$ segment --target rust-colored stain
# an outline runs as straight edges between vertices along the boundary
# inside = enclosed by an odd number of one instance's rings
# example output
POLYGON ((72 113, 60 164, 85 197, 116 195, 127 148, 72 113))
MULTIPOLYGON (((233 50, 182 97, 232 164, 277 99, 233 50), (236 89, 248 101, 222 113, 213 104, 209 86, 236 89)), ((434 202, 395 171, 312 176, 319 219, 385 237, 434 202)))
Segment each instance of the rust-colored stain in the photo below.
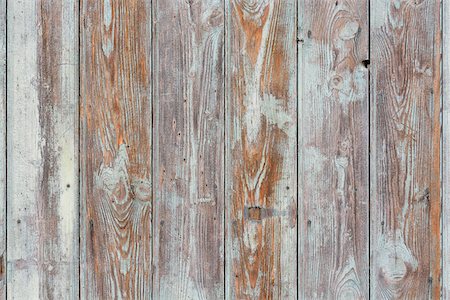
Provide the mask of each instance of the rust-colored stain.
POLYGON ((449 138, 450 108, 446 74, 450 68, 448 1, 416 0, 391 1, 305 0, 150 0, 48 0, 26 1, 0 0, 0 298, 31 299, 446 299, 450 297, 449 256, 449 138))

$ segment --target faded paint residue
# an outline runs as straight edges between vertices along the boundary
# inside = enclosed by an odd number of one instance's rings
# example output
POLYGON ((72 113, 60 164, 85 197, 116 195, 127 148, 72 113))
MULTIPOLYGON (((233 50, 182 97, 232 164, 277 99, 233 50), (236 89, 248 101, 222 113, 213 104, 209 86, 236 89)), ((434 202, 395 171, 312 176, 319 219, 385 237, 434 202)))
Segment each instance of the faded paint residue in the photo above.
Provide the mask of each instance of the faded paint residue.
POLYGON ((275 125, 282 131, 290 137, 294 137, 296 133, 296 127, 293 123, 293 119, 291 115, 286 111, 282 101, 277 99, 270 95, 267 95, 261 103, 261 113, 267 120, 271 124, 275 125))
POLYGON ((403 235, 401 231, 398 230, 393 233, 387 233, 381 237, 378 246, 377 244, 375 259, 379 268, 377 271, 379 279, 387 285, 394 284, 399 284, 404 279, 405 279, 408 273, 417 271, 418 267, 418 261, 406 244, 405 244, 403 235))
POLYGON ((95 186, 98 189, 106 193, 107 197, 112 202, 119 205, 124 204, 129 198, 130 187, 127 167, 129 163, 128 156, 126 149, 126 145, 122 144, 119 149, 111 165, 107 165, 101 164, 99 170, 94 178, 95 186))

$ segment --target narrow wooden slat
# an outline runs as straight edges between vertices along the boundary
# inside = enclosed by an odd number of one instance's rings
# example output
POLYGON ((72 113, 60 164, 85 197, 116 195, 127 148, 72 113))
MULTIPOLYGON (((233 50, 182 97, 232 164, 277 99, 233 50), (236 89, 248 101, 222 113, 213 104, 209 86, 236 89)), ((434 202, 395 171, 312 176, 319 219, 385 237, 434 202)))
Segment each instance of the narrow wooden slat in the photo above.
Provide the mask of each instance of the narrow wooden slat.
POLYGON ((443 276, 442 281, 442 295, 445 300, 450 299, 450 2, 446 0, 442 2, 443 24, 442 28, 443 32, 442 47, 442 56, 443 60, 442 73, 443 78, 442 82, 442 104, 443 108, 442 133, 442 150, 443 148, 442 157, 442 215, 442 260, 443 264, 442 271, 443 276))
POLYGON ((154 40, 153 45, 154 67, 155 126, 154 139, 154 218, 154 274, 153 299, 222 299, 224 292, 224 275, 223 182, 224 171, 223 164, 224 149, 223 90, 223 0, 191 1, 175 1, 153 0, 154 40))
POLYGON ((6 0, 0 0, 0 299, 6 299, 6 0))
POLYGON ((296 218, 297 202, 297 173, 296 136, 297 132, 296 29, 296 0, 253 1, 226 1, 226 180, 226 288, 227 299, 295 299, 297 294, 297 222, 296 218))
POLYGON ((370 173, 371 187, 371 299, 439 299, 440 293, 440 151, 440 2, 435 0, 402 1, 376 0, 371 2, 371 97, 370 101, 371 113, 370 142, 371 160, 370 173))
POLYGON ((369 193, 368 176, 368 78, 368 13, 366 1, 353 0, 333 1, 301 0, 299 10, 299 84, 302 92, 299 102, 299 287, 299 299, 367 299, 369 295, 369 243, 368 220, 369 208, 368 197, 369 193))
POLYGON ((82 0, 81 5, 80 49, 81 103, 81 241, 81 294, 83 299, 151 299, 151 259, 152 255, 151 240, 151 220, 152 198, 151 175, 151 117, 152 113, 151 94, 151 9, 149 1, 141 0, 126 1, 116 0, 82 0))
POLYGON ((7 192, 7 291, 9 299, 76 299, 78 295, 78 143, 78 2, 73 0, 57 2, 47 0, 31 1, 9 0, 7 4, 7 35, 8 39, 7 56, 7 93, 8 97, 7 140, 7 161, 8 165, 7 192))

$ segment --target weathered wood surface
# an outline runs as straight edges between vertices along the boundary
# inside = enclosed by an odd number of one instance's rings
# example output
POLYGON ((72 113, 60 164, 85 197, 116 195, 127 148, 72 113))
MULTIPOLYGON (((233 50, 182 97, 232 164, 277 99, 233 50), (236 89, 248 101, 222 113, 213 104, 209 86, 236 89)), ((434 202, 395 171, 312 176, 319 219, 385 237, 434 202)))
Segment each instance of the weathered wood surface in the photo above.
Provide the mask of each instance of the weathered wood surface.
POLYGON ((299 98, 299 228, 299 299, 367 299, 369 295, 369 252, 368 217, 369 213, 368 158, 368 44, 368 13, 366 1, 328 1, 301 0, 299 12, 299 86, 302 92, 299 98))
POLYGON ((226 266, 226 299, 294 299, 297 294, 297 222, 296 218, 297 186, 296 122, 297 117, 296 46, 296 1, 227 1, 225 6, 226 14, 226 135, 226 266))
POLYGON ((371 191, 370 199, 371 205, 371 299, 438 299, 440 295, 441 266, 440 227, 440 71, 440 2, 433 0, 409 1, 379 1, 370 2, 371 28, 371 97, 370 101, 371 115, 370 131, 371 141, 370 145, 371 161, 370 169, 371 191))
POLYGON ((450 140, 450 0, 152 0, 0 0, 0 299, 439 299, 450 299, 450 140))
POLYGON ((450 299, 450 54, 450 1, 444 1, 442 9, 443 16, 442 18, 443 24, 442 31, 443 35, 442 42, 442 57, 443 61, 442 66, 442 108, 443 112, 442 119, 442 190, 442 263, 442 295, 443 299, 450 299))
POLYGON ((0 299, 6 299, 6 98, 6 37, 6 0, 0 0, 0 299))
POLYGON ((78 123, 78 2, 70 0, 57 3, 49 0, 29 1, 9 0, 7 4, 7 59, 7 93, 8 97, 7 110, 7 174, 7 289, 8 299, 50 299, 77 298, 79 285, 78 274, 78 123))
POLYGON ((109 0, 100 1, 85 0, 81 2, 80 50, 81 60, 81 156, 81 294, 83 299, 151 299, 152 220, 151 119, 152 114, 151 85, 151 9, 149 1, 139 0, 131 1, 109 0))
POLYGON ((223 187, 224 165, 223 72, 223 0, 195 1, 171 1, 157 0, 153 2, 154 30, 153 48, 154 66, 154 102, 155 106, 154 123, 154 174, 153 178, 154 192, 154 274, 153 295, 154 299, 222 299, 224 294, 224 225, 224 196, 223 187))

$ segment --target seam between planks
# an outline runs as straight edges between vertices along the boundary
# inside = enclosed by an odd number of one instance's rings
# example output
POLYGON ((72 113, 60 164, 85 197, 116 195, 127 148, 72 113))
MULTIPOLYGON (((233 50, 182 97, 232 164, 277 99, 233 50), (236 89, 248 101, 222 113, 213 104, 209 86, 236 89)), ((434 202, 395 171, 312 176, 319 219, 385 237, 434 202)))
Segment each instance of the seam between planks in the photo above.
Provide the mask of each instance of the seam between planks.
POLYGON ((227 200, 226 196, 227 190, 226 180, 227 176, 227 169, 226 171, 227 163, 227 144, 226 140, 227 120, 226 118, 227 114, 227 92, 226 88, 227 88, 226 82, 227 78, 227 65, 226 61, 227 55, 226 56, 227 50, 226 44, 227 38, 227 21, 226 0, 224 0, 222 5, 223 13, 223 39, 222 43, 223 45, 222 50, 223 80, 222 87, 223 85, 223 93, 222 97, 223 101, 223 163, 222 167, 223 169, 223 214, 222 218, 223 224, 223 250, 224 254, 223 263, 223 299, 225 300, 227 293, 226 280, 227 276, 226 272, 227 268, 227 229, 226 225, 227 217, 227 200))
POLYGON ((156 0, 150 0, 150 22, 151 26, 150 31, 150 55, 151 63, 150 67, 151 73, 151 80, 150 78, 151 85, 150 89, 151 93, 151 129, 150 133, 151 139, 151 144, 150 148, 151 153, 150 157, 151 157, 150 177, 152 198, 151 207, 151 267, 150 299, 153 299, 154 283, 155 282, 154 277, 155 270, 154 261, 154 249, 155 227, 154 223, 155 217, 155 205, 154 205, 157 193, 156 192, 156 188, 154 182, 155 159, 156 140, 155 136, 154 125, 158 123, 154 121, 156 117, 155 112, 155 100, 153 96, 156 95, 155 88, 155 82, 154 80, 156 71, 154 66, 156 65, 155 60, 156 54, 155 56, 154 45, 155 45, 154 40, 156 38, 155 29, 156 27, 153 22, 154 18, 155 11, 155 7, 157 7, 156 0))
POLYGON ((368 126, 369 124, 368 133, 368 141, 367 148, 368 158, 367 162, 368 168, 367 184, 368 190, 368 197, 369 201, 368 206, 368 219, 369 221, 367 225, 368 239, 368 277, 368 286, 369 300, 371 299, 371 256, 371 232, 370 228, 371 220, 371 170, 370 166, 371 164, 371 153, 370 149, 371 141, 371 81, 371 70, 370 66, 371 58, 371 1, 367 0, 367 11, 368 41, 367 41, 369 65, 368 66, 367 95, 367 106, 366 106, 368 118, 368 126))
POLYGON ((5 234, 4 239, 5 243, 4 248, 4 270, 5 274, 4 275, 5 281, 4 285, 5 295, 5 299, 7 299, 7 290, 8 274, 7 243, 8 239, 7 238, 8 234, 7 229, 8 220, 7 215, 8 203, 7 198, 8 200, 8 150, 7 152, 8 146, 8 121, 7 123, 8 115, 8 0, 6 0, 5 3, 5 131, 4 135, 5 147, 5 190, 4 194, 5 198, 5 207, 4 214, 5 222, 4 226, 5 234))
POLYGON ((81 13, 83 0, 79 0, 78 3, 78 56, 77 54, 78 62, 78 140, 77 138, 78 146, 78 217, 78 269, 78 299, 81 299, 82 290, 81 275, 81 253, 82 249, 81 240, 81 236, 82 232, 81 223, 82 218, 81 213, 82 212, 81 193, 82 180, 81 171, 81 166, 82 162, 81 157, 81 130, 82 126, 81 111, 81 21, 82 15, 81 13))
POLYGON ((443 160, 444 156, 443 147, 443 131, 444 133, 443 110, 444 106, 443 99, 444 87, 443 85, 444 81, 443 54, 443 49, 444 42, 443 38, 444 22, 443 18, 444 12, 444 5, 443 0, 439 0, 439 6, 440 4, 439 11, 440 14, 439 21, 440 22, 439 27, 440 31, 439 34, 441 42, 439 52, 440 50, 440 60, 439 64, 440 70, 440 103, 440 139, 439 137, 440 147, 439 156, 440 162, 440 180, 439 178, 440 186, 439 185, 440 193, 440 221, 439 219, 440 227, 440 246, 441 250, 440 261, 440 279, 439 277, 440 293, 439 298, 443 300, 443 274, 445 274, 443 267, 444 267, 443 258, 443 253, 445 252, 443 240, 443 220, 442 216, 444 207, 443 203, 444 199, 443 183, 443 173, 444 167, 443 160))

